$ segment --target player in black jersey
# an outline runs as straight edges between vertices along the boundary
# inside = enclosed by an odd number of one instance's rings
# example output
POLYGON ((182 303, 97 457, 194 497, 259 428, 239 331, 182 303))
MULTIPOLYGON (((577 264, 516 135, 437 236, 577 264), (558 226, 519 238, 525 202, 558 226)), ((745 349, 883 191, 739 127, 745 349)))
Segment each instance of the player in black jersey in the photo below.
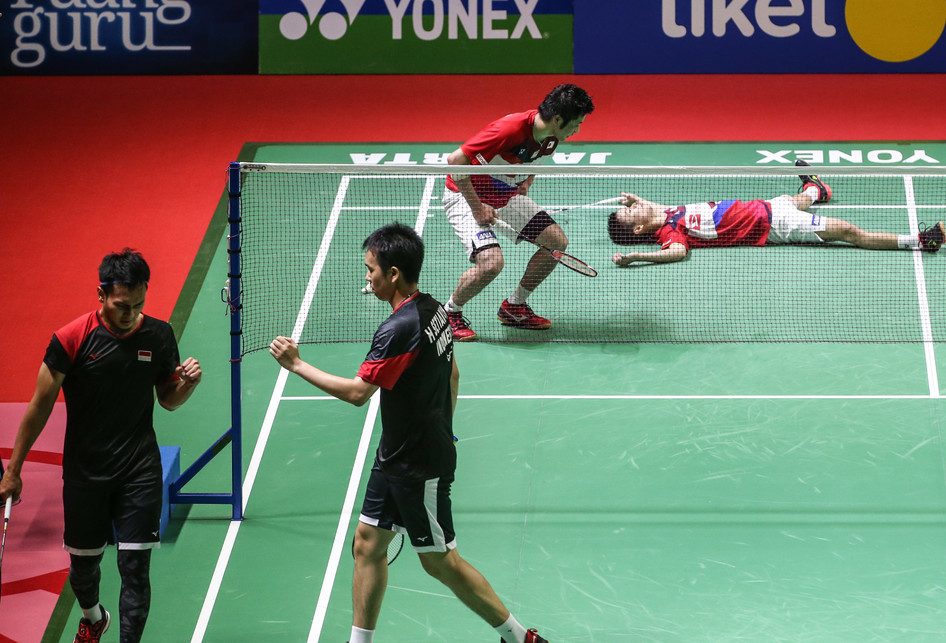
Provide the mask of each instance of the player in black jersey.
POLYGON ((99 268, 99 309, 76 319, 54 333, 41 365, 34 394, 22 419, 8 467, 0 483, 0 496, 19 498, 23 485, 20 475, 23 462, 47 422, 61 389, 64 395, 67 413, 63 458, 64 549, 70 553, 69 581, 83 613, 75 643, 97 643, 110 624, 110 614, 99 604, 100 563, 114 527, 118 547, 117 562, 122 581, 119 606, 121 643, 134 643, 141 639, 150 607, 150 549, 159 546, 160 513, 162 502, 162 468, 153 423, 154 398, 167 410, 174 410, 188 399, 201 378, 200 364, 193 357, 180 362, 176 340, 169 324, 142 313, 151 272, 142 255, 128 248, 105 256, 99 268))
POLYGON ((412 228, 396 223, 377 229, 364 243, 367 278, 376 296, 390 304, 394 312, 378 327, 368 354, 355 377, 348 379, 327 373, 301 360, 296 342, 280 335, 270 344, 270 352, 281 365, 328 394, 361 407, 380 388, 382 435, 367 487, 354 543, 353 622, 350 643, 372 643, 387 581, 388 572, 387 549, 397 530, 407 534, 426 572, 447 586, 460 600, 498 631, 506 643, 544 643, 534 629, 526 631, 503 604, 486 579, 457 553, 451 510, 450 490, 456 465, 452 421, 460 377, 453 351, 453 338, 445 310, 435 299, 417 289, 423 258, 423 242, 412 228))

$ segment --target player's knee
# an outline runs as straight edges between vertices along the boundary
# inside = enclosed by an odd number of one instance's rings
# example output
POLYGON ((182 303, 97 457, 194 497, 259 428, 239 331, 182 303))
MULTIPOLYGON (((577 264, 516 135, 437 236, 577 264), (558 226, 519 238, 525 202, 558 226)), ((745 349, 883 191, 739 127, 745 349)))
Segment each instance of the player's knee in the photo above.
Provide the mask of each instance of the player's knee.
POLYGON ((151 549, 144 549, 142 550, 119 550, 117 556, 117 565, 124 582, 134 581, 141 582, 146 582, 150 575, 151 549))
POLYGON ((538 237, 536 241, 542 245, 554 250, 564 251, 567 249, 569 241, 563 230, 557 224, 553 224, 544 230, 538 237))
POLYGON ((449 552, 430 552, 419 555, 420 560, 423 568, 427 574, 439 581, 444 582, 450 578, 453 572, 453 566, 449 552))
POLYGON ((504 259, 502 254, 498 247, 494 247, 485 249, 476 256, 475 266, 479 278, 490 281, 500 274, 504 267, 504 259))
POLYGON ((828 241, 839 241, 852 244, 858 244, 861 231, 852 224, 844 220, 833 218, 826 218, 826 223, 825 234, 820 236, 828 241))
POLYGON ((98 601, 98 591, 101 574, 100 564, 103 558, 101 554, 94 556, 86 556, 70 554, 70 566, 68 574, 70 585, 80 605, 87 608, 93 607, 98 601))
POLYGON ((376 528, 371 527, 363 523, 359 523, 356 532, 352 549, 355 560, 372 561, 379 561, 385 558, 387 554, 387 542, 383 542, 381 536, 381 531, 376 528))

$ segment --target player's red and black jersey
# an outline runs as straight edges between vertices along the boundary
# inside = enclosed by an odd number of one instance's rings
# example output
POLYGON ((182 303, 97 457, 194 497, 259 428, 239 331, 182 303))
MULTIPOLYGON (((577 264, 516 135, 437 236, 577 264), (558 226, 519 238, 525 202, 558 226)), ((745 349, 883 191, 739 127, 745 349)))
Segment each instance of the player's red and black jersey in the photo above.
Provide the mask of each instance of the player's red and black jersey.
POLYGON ((161 475, 160 455, 153 426, 154 387, 156 383, 172 380, 179 362, 178 348, 171 326, 165 322, 145 315, 138 329, 124 337, 117 337, 105 327, 96 311, 79 318, 55 332, 46 351, 44 362, 49 368, 65 374, 62 388, 66 403, 67 417, 63 458, 63 478, 73 484, 103 483, 122 479, 149 470, 161 475))
POLYGON ((770 202, 762 200, 754 200, 745 202, 737 200, 692 204, 670 209, 665 212, 667 216, 664 225, 655 232, 655 239, 664 249, 673 243, 679 243, 688 248, 745 245, 765 245, 771 228, 772 210, 770 202))
POLYGON ((456 451, 453 439, 451 379, 453 356, 453 339, 444 308, 428 294, 416 293, 400 304, 376 331, 371 348, 358 373, 363 380, 381 388, 382 435, 377 453, 377 460, 386 476, 403 479, 429 479, 453 473, 456 466, 456 451))
MULTIPOLYGON (((491 123, 460 146, 472 165, 489 164, 510 172, 519 164, 541 162, 542 158, 553 153, 558 143, 556 138, 550 137, 538 143, 534 137, 534 123, 539 110, 533 109, 524 112, 509 114, 491 123)), ((495 175, 470 175, 474 190, 483 202, 495 208, 503 207, 518 192, 518 185, 528 178, 528 174, 497 174, 495 175)), ((452 191, 459 191, 449 174, 445 185, 452 191)))

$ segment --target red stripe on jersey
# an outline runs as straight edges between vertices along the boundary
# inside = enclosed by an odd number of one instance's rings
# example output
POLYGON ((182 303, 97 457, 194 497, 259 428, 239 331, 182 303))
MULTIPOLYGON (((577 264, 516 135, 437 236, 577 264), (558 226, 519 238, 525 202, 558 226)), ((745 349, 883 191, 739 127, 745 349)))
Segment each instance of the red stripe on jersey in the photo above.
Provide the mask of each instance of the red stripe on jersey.
POLYGON ((72 361, 74 360, 82 343, 89 334, 102 323, 99 320, 97 313, 93 312, 86 315, 81 316, 58 330, 54 333, 72 361))
POLYGON ((360 368, 357 374, 362 380, 388 390, 392 389, 401 375, 415 360, 419 353, 419 348, 413 351, 385 359, 365 361, 360 368))

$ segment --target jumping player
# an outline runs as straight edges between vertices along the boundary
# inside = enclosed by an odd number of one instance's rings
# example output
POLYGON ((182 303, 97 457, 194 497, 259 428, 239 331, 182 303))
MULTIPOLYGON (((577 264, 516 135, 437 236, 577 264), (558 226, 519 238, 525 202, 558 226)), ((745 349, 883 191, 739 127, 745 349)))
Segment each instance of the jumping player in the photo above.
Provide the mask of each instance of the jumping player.
POLYGON ((456 466, 452 421, 460 381, 447 314, 436 300, 417 289, 423 258, 423 242, 413 229, 394 222, 375 231, 364 241, 366 278, 378 298, 389 303, 394 311, 377 329, 370 351, 355 377, 349 379, 329 374, 301 360, 296 342, 283 336, 274 339, 269 350, 279 364, 330 395, 360 407, 381 387, 380 407, 382 432, 354 539, 353 620, 350 643, 372 643, 388 578, 387 549, 396 532, 407 534, 425 571, 449 588, 460 600, 497 631, 506 643, 548 643, 532 629, 526 631, 504 605, 486 579, 457 553, 451 508, 450 491, 456 466))
POLYGON ((75 643, 97 643, 110 624, 111 616, 99 603, 100 562, 114 529, 117 536, 117 564, 122 579, 119 606, 121 643, 140 641, 150 609, 150 551, 158 546, 162 497, 162 468, 153 423, 154 397, 167 410, 174 410, 189 398, 202 377, 198 361, 190 357, 180 364, 177 342, 169 324, 142 313, 151 272, 142 255, 128 248, 105 256, 99 268, 98 309, 75 320, 54 333, 40 368, 35 391, 22 419, 8 467, 0 483, 0 496, 19 498, 23 485, 20 474, 26 456, 45 426, 61 389, 64 393, 67 415, 63 457, 64 548, 70 555, 69 580, 82 612, 75 643))
MULTIPOLYGON (((510 114, 491 123, 449 155, 447 161, 451 165, 488 165, 497 167, 497 173, 489 175, 463 175, 455 173, 447 177, 443 201, 447 216, 473 265, 463 273, 452 296, 445 305, 455 341, 473 341, 477 336, 462 315, 463 307, 502 271, 504 262, 498 239, 491 225, 498 218, 509 224, 521 238, 536 242, 552 249, 565 250, 568 241, 561 227, 527 195, 535 175, 512 173, 515 165, 540 162, 554 152, 559 142, 578 132, 586 116, 594 110, 592 100, 584 90, 572 84, 564 84, 553 89, 536 109, 510 114)), ((535 314, 526 301, 534 289, 549 275, 556 265, 547 250, 539 249, 531 258, 517 288, 501 305, 498 312, 499 320, 505 325, 534 330, 550 329, 551 321, 535 314)))
MULTIPOLYGON (((613 242, 624 245, 651 242, 660 243, 661 250, 645 252, 615 253, 611 260, 621 267, 636 262, 669 263, 683 259, 691 248, 722 246, 802 243, 843 242, 867 249, 920 249, 930 252, 938 251, 944 240, 944 224, 940 222, 922 231, 916 236, 866 231, 844 220, 806 213, 812 204, 828 202, 832 195, 831 189, 817 175, 801 175, 802 192, 792 196, 785 195, 769 200, 754 200, 746 202, 731 200, 676 206, 658 204, 629 193, 623 193, 625 207, 612 213, 608 220, 608 233, 613 242)), ((808 165, 802 161, 797 161, 795 165, 808 165)))

